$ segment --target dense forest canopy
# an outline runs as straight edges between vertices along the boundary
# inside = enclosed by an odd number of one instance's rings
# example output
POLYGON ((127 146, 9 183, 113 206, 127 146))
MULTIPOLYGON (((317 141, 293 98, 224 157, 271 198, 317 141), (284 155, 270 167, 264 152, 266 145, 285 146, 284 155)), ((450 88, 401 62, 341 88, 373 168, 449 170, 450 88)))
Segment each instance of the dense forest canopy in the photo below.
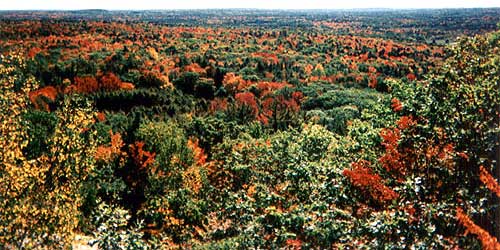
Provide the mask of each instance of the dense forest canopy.
POLYGON ((101 249, 499 249, 500 227, 500 160, 500 54, 500 9, 379 10, 288 10, 111 11, 97 10, 75 11, 0 11, 0 249, 65 249, 75 246, 75 235, 86 235, 101 249))

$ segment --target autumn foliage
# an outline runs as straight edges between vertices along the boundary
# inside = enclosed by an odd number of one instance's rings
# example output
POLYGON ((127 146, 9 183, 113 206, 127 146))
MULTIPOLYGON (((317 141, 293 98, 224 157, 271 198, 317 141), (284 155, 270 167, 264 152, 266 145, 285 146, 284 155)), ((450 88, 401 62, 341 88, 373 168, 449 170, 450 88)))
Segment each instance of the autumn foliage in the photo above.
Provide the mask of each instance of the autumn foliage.
POLYGON ((499 132, 499 32, 483 35, 500 21, 500 9, 486 9, 341 11, 210 10, 188 11, 105 11, 101 10, 0 12, 0 216, 0 249, 69 249, 76 234, 88 234, 102 249, 467 249, 472 248, 499 249, 500 221, 498 172, 499 132), (479 34, 472 38, 456 38, 479 34))
POLYGON ((398 98, 393 98, 391 101, 391 106, 393 110, 393 111, 398 112, 402 110, 403 109, 403 105, 400 100, 396 99, 398 98))
POLYGON ((369 167, 370 163, 366 161, 359 161, 351 164, 353 169, 349 170, 347 169, 343 171, 343 175, 347 177, 355 187, 357 187, 371 199, 375 202, 379 204, 385 204, 394 200, 399 196, 395 191, 383 184, 382 177, 372 171, 369 167))
POLYGON ((124 145, 121 135, 118 133, 114 133, 110 130, 110 135, 111 141, 109 146, 103 146, 105 145, 98 146, 95 155, 96 160, 98 161, 109 162, 115 159, 115 158, 123 155, 122 148, 124 145))
POLYGON ((253 117, 253 118, 257 117, 257 116, 259 112, 256 99, 254 94, 250 92, 245 92, 241 93, 236 93, 235 98, 236 103, 240 108, 248 110, 249 115, 253 117))
POLYGON ((137 141, 133 144, 129 145, 129 150, 131 157, 133 160, 135 164, 139 169, 140 170, 142 170, 146 169, 154 163, 155 159, 155 153, 147 152, 149 151, 144 150, 145 143, 140 141, 137 141))
POLYGON ((479 226, 474 223, 461 208, 457 208, 456 213, 456 217, 458 221, 462 226, 466 228, 466 234, 473 234, 477 236, 481 242, 484 250, 495 250, 500 249, 500 244, 496 238, 490 235, 487 231, 483 229, 479 226))
POLYGON ((29 98, 31 102, 37 109, 42 109, 43 107, 43 110, 50 111, 49 104, 50 103, 55 101, 57 97, 58 93, 57 89, 52 86, 48 86, 34 91, 29 92, 29 98))
POLYGON ((480 167, 480 172, 479 176, 481 181, 490 191, 494 193, 499 197, 500 197, 500 186, 493 176, 487 171, 485 167, 481 166, 480 167))
POLYGON ((380 134, 383 140, 382 144, 385 148, 385 152, 383 156, 379 160, 383 167, 388 171, 404 174, 406 170, 404 168, 402 156, 398 149, 399 141, 401 137, 401 131, 397 128, 390 129, 383 129, 380 134))

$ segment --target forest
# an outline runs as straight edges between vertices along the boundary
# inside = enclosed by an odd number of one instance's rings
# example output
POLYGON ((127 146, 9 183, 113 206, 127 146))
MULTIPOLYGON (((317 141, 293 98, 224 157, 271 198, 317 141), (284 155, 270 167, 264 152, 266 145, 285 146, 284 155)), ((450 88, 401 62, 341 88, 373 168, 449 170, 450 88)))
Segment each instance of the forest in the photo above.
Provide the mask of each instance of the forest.
POLYGON ((496 8, 475 9, 393 10, 386 9, 342 10, 256 10, 250 9, 135 11, 109 11, 97 9, 74 11, 0 11, 0 249, 83 249, 154 249, 500 249, 500 9, 496 8))

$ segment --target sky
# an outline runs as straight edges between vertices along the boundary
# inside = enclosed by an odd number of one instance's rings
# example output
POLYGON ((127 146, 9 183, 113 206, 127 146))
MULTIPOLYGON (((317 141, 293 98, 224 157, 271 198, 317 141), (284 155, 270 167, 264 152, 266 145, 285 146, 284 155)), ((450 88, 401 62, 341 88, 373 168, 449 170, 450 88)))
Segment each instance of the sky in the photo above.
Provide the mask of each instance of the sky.
POLYGON ((196 9, 219 8, 248 8, 271 9, 341 9, 364 8, 463 8, 486 7, 500 7, 500 0, 419 0, 415 1, 399 0, 296 0, 0 0, 0 10, 62 10, 95 9, 122 10, 127 10, 132 9, 136 10, 155 9, 196 9))

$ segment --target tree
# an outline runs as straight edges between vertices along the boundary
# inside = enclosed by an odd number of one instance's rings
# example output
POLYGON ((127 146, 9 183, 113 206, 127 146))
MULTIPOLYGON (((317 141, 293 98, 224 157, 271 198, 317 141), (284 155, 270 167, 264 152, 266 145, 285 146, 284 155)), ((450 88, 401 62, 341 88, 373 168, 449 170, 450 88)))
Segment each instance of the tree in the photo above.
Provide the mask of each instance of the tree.
POLYGON ((172 83, 174 84, 175 88, 176 88, 187 94, 194 94, 196 83, 198 82, 199 78, 199 74, 194 72, 187 72, 183 74, 177 79, 172 83))
MULTIPOLYGON (((500 148, 498 127, 500 123, 499 111, 500 103, 500 72, 498 51, 500 44, 497 32, 489 35, 460 39, 451 49, 451 54, 442 67, 429 75, 426 80, 419 83, 392 83, 391 88, 395 97, 392 102, 393 110, 401 115, 400 124, 406 123, 410 120, 403 121, 403 117, 414 117, 411 128, 404 130, 393 128, 385 133, 387 139, 390 133, 396 135, 395 144, 385 139, 386 154, 381 158, 381 163, 389 167, 397 167, 420 177, 425 186, 427 200, 433 197, 440 197, 438 202, 449 205, 444 214, 458 214, 455 219, 469 231, 477 235, 486 249, 493 244, 494 248, 499 246, 492 235, 499 237, 500 219, 499 198, 484 188, 485 186, 495 191, 494 184, 500 175, 499 155, 500 148), (481 208, 480 210, 472 213, 474 219, 480 221, 477 226, 466 213, 468 207, 481 208), (391 163, 390 159, 395 160, 400 164, 391 163), (487 178, 490 172, 495 173, 487 178), (468 201, 465 206, 462 201, 468 201)), ((451 228, 443 222, 443 231, 457 230, 453 233, 458 235, 463 228, 451 228)), ((450 222, 448 215, 441 219, 450 222)))
POLYGON ((86 101, 76 96, 70 96, 66 97, 60 109, 54 112, 58 119, 52 136, 46 140, 47 150, 29 158, 24 153, 27 146, 36 142, 25 125, 27 123, 25 114, 29 111, 27 96, 31 88, 36 87, 37 83, 33 77, 26 76, 27 81, 20 91, 14 91, 12 77, 20 74, 20 69, 12 65, 24 66, 21 57, 14 55, 2 58, 0 66, 0 114, 1 132, 4 136, 0 137, 0 145, 3 150, 0 153, 0 209, 2 213, 0 217, 0 244, 8 248, 24 249, 28 248, 37 249, 44 247, 48 247, 52 249, 65 249, 69 247, 73 239, 72 237, 78 225, 79 207, 81 203, 79 192, 82 183, 93 166, 93 157, 95 149, 93 142, 93 135, 88 129, 93 120, 90 107, 86 101))

